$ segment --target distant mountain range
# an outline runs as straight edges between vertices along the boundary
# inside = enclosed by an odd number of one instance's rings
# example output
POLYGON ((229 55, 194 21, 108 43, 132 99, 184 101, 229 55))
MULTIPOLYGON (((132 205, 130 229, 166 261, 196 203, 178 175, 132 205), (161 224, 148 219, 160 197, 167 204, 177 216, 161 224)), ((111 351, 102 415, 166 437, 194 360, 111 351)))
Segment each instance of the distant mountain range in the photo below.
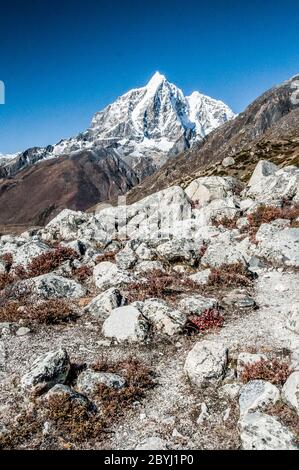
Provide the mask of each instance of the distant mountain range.
POLYGON ((15 155, 6 157, 0 154, 0 176, 13 176, 19 171, 39 161, 83 150, 111 149, 118 157, 123 159, 129 166, 135 170, 140 178, 149 173, 148 169, 153 169, 158 167, 170 157, 190 147, 196 142, 200 140, 216 128, 234 117, 234 113, 223 103, 197 92, 185 97, 183 92, 157 71, 145 87, 130 90, 93 117, 91 127, 84 132, 70 139, 65 139, 54 145, 50 145, 44 148, 35 147, 15 155), (146 164, 141 160, 148 159, 146 164))
POLYGON ((0 226, 17 224, 32 225, 43 225, 64 208, 85 210, 103 201, 114 201, 119 194, 127 193, 128 203, 133 202, 161 189, 176 184, 184 185, 197 176, 215 174, 229 174, 245 180, 260 157, 271 160, 280 165, 297 163, 299 152, 299 102, 291 99, 294 94, 294 83, 298 83, 299 75, 268 91, 258 98, 243 112, 237 116, 223 103, 195 92, 187 98, 175 85, 169 83, 163 75, 156 73, 145 87, 131 90, 94 116, 90 129, 75 137, 45 148, 33 148, 9 158, 0 157, 0 226), (224 158, 232 155, 236 163, 228 168, 224 168, 221 163, 224 158))

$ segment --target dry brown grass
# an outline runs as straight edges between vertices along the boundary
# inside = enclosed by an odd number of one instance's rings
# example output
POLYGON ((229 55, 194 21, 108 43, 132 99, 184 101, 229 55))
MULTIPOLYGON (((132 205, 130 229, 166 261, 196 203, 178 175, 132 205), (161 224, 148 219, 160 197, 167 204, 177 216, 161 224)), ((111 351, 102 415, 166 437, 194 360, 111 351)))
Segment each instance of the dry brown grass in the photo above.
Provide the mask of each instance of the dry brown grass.
POLYGON ((95 371, 103 371, 117 373, 123 377, 126 381, 126 386, 121 389, 115 389, 100 385, 97 392, 97 399, 100 400, 103 415, 106 424, 111 425, 115 422, 115 420, 124 414, 124 412, 133 402, 138 401, 145 397, 146 391, 152 388, 156 385, 152 372, 146 365, 133 358, 129 358, 129 359, 115 363, 110 363, 108 359, 103 359, 93 364, 92 367, 95 371))
POLYGON ((10 273, 4 272, 5 273, 0 273, 0 291, 4 289, 13 283, 15 279, 14 280, 14 276, 10 273))
POLYGON ((227 287, 250 286, 252 283, 253 278, 252 275, 242 263, 234 263, 232 264, 224 264, 219 267, 215 268, 211 268, 211 271, 208 282, 208 285, 212 286, 227 287))
POLYGON ((72 276, 78 280, 79 282, 84 283, 92 274, 92 269, 89 267, 85 265, 82 266, 78 268, 72 270, 72 276))
POLYGON ((59 299, 41 301, 37 303, 33 303, 27 298, 22 298, 18 300, 9 300, 0 305, 0 322, 17 322, 21 320, 26 324, 47 324, 49 325, 65 323, 76 320, 77 316, 73 307, 69 302, 59 299))
POLYGON ((217 227, 222 226, 228 229, 232 230, 237 228, 236 222, 237 224, 238 217, 228 218, 230 217, 225 216, 219 219, 215 218, 212 221, 212 225, 216 226, 217 227))
POLYGON ((63 262, 68 261, 72 261, 79 258, 79 256, 77 252, 71 248, 62 245, 58 245, 54 250, 43 253, 36 257, 32 259, 27 269, 27 277, 36 277, 40 275, 46 274, 58 268, 63 262))
POLYGON ((297 226, 296 220, 299 216, 299 204, 292 205, 286 204, 281 208, 264 205, 259 206, 255 211, 247 216, 247 217, 250 226, 243 229, 244 232, 249 232, 251 239, 254 241, 256 233, 262 224, 266 223, 270 223, 277 219, 285 219, 290 220, 291 227, 297 226))
POLYGON ((297 444, 299 444, 299 418, 296 412, 288 407, 288 406, 281 401, 280 401, 275 404, 271 405, 267 408, 266 413, 275 417, 284 425, 293 432, 297 444))
POLYGON ((146 281, 138 282, 133 282, 126 287, 128 293, 126 295, 129 303, 139 300, 140 302, 150 298, 158 298, 166 300, 176 300, 177 295, 188 292, 193 292, 199 288, 198 284, 188 278, 184 274, 175 272, 165 273, 159 270, 154 270, 146 273, 146 281))
POLYGON ((241 380, 244 384, 251 380, 260 379, 268 381, 276 385, 283 385, 291 373, 292 371, 289 366, 287 362, 274 359, 270 360, 262 359, 256 363, 250 364, 245 364, 242 371, 241 376, 241 380))
MULTIPOLYGON (((33 437, 39 436, 37 448, 42 438, 42 427, 43 423, 38 419, 35 411, 23 410, 17 414, 17 422, 13 423, 9 428, 9 432, 0 434, 0 450, 14 450, 22 447, 26 447, 26 442, 33 437)), ((35 447, 30 447, 33 449, 35 447)))
POLYGON ((96 261, 96 263, 100 263, 106 261, 115 262, 115 256, 117 255, 118 251, 109 251, 107 252, 106 252, 97 256, 96 261))
POLYGON ((4 264, 6 272, 9 272, 13 263, 13 257, 12 253, 4 253, 0 258, 0 259, 4 264))
MULTIPOLYGON (((108 434, 113 432, 113 427, 123 418, 126 411, 136 400, 141 400, 149 389, 155 386, 153 376, 149 368, 134 358, 130 358, 122 361, 110 363, 108 359, 102 359, 93 364, 93 369, 118 373, 126 379, 126 385, 123 389, 117 390, 100 385, 97 392, 93 397, 96 403, 90 402, 82 402, 78 399, 70 398, 68 394, 60 393, 49 397, 45 400, 41 398, 33 400, 30 407, 20 413, 15 410, 15 415, 19 417, 9 428, 9 432, 0 436, 0 449, 39 448, 46 441, 47 448, 62 449, 76 449, 82 444, 91 446, 95 439, 98 443, 108 434), (49 436, 43 436, 44 422, 50 423, 51 430, 49 436)), ((85 364, 73 364, 68 380, 69 385, 73 385, 79 373, 85 368, 85 364)))
POLYGON ((67 394, 61 394, 49 397, 44 405, 45 409, 46 419, 50 421, 54 425, 56 438, 61 437, 69 443, 76 443, 91 439, 99 438, 106 428, 102 416, 98 413, 94 407, 88 407, 85 403, 81 403, 77 400, 70 399, 67 394))

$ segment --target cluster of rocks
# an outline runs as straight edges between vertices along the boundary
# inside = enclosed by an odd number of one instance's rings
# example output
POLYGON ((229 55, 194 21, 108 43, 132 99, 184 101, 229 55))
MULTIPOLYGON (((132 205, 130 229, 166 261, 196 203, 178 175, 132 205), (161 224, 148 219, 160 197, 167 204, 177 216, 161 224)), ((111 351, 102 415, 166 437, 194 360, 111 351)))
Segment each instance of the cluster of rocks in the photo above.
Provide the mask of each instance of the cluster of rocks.
POLYGON ((299 371, 293 371, 281 389, 271 383, 264 380, 250 380, 243 385, 241 381, 242 371, 245 365, 251 365, 267 358, 264 354, 239 353, 236 370, 230 368, 230 382, 222 386, 222 382, 226 375, 228 363, 228 349, 224 344, 214 341, 204 340, 197 343, 189 353, 186 360, 184 369, 190 381, 194 386, 202 388, 208 387, 212 384, 217 385, 220 398, 224 396, 235 400, 238 396, 240 414, 239 425, 242 448, 250 450, 298 449, 295 435, 275 417, 270 415, 265 412, 268 406, 276 404, 281 400, 299 415, 299 371))
MULTIPOLYGON (((43 229, 32 229, 19 236, 7 235, 0 237, 0 274, 6 272, 5 255, 12 256, 11 273, 19 266, 26 268, 35 257, 53 250, 57 242, 78 252, 78 259, 65 262, 52 272, 18 282, 22 288, 30 287, 33 298, 55 299, 62 298, 73 302, 89 296, 89 301, 81 310, 82 318, 90 316, 99 323, 103 337, 120 344, 130 344, 150 340, 153 334, 171 337, 183 333, 190 312, 199 316, 218 305, 218 298, 191 293, 179 295, 175 307, 159 297, 129 303, 126 289, 133 283, 147 283, 147 273, 157 271, 178 273, 202 286, 207 284, 212 270, 225 264, 240 263, 257 275, 265 269, 263 260, 290 269, 299 267, 299 219, 294 225, 288 219, 278 219, 260 226, 253 241, 246 231, 249 225, 248 216, 263 204, 281 208, 286 201, 292 206, 299 204, 299 169, 293 166, 280 169, 268 161, 260 161, 246 187, 233 177, 204 177, 196 179, 185 188, 174 186, 146 198, 130 206, 104 207, 95 215, 65 209, 43 229), (89 267, 92 276, 84 283, 70 277, 74 268, 89 267), (228 228, 221 222, 223 218, 236 220, 235 228, 228 228), (99 256, 107 259, 99 262, 99 256)), ((280 400, 298 412, 299 372, 294 370, 281 390, 264 380, 253 380, 242 386, 239 381, 241 360, 246 362, 257 359, 249 356, 239 358, 235 381, 231 384, 222 384, 228 365, 228 347, 221 342, 200 339, 186 357, 184 371, 193 387, 199 388, 212 386, 219 387, 219 393, 228 393, 239 397, 240 415, 239 426, 242 445, 245 449, 294 448, 294 435, 274 417, 265 412, 266 407, 280 400)), ((86 370, 79 375, 76 391, 65 385, 70 365, 67 353, 63 350, 52 352, 35 362, 21 381, 22 388, 29 391, 41 390, 45 393, 66 393, 82 401, 101 383, 116 388, 125 386, 123 377, 86 370)), ((255 307, 255 302, 243 292, 226 293, 225 301, 227 306, 255 307)), ((299 311, 295 306, 289 314, 286 327, 295 334, 299 333, 299 311)), ((0 365, 5 363, 5 348, 2 340, 0 344, 0 365)))

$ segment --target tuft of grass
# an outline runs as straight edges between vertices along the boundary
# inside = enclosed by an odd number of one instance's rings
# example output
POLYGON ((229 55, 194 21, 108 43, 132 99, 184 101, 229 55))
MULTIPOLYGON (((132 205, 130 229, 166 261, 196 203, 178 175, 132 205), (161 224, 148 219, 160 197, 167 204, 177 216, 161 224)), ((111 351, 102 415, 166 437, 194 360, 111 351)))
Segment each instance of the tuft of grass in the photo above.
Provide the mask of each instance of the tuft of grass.
POLYGON ((2 273, 0 273, 0 291, 4 289, 10 285, 13 284, 14 280, 14 276, 10 273, 6 272, 2 273))
POLYGON ((125 410, 132 405, 135 401, 139 401, 145 397, 146 392, 156 386, 152 372, 146 365, 133 358, 129 358, 129 359, 111 364, 107 359, 102 359, 91 366, 96 371, 112 372, 120 374, 126 381, 126 386, 121 389, 115 389, 107 387, 101 383, 99 386, 96 395, 101 404, 101 408, 105 423, 110 426, 123 415, 125 410))
POLYGON ((214 218, 212 221, 212 225, 216 226, 217 227, 222 226, 228 229, 232 230, 237 228, 236 222, 237 224, 238 217, 235 216, 235 217, 230 218, 226 216, 225 216, 221 218, 214 218))
POLYGON ((297 413, 281 401, 279 401, 276 403, 271 405, 267 408, 266 413, 272 416, 277 418, 280 422, 293 432, 295 439, 296 443, 299 444, 299 419, 297 413))
POLYGON ((78 268, 74 269, 73 270, 72 275, 80 282, 82 283, 86 281, 92 274, 92 269, 89 267, 85 265, 82 266, 78 268))
POLYGON ((251 272, 241 263, 237 263, 229 264, 224 264, 219 267, 215 268, 211 268, 211 272, 208 281, 208 285, 213 286, 226 287, 249 286, 252 284, 253 276, 251 272))
POLYGON ((87 407, 85 403, 81 403, 76 400, 70 399, 68 395, 59 394, 59 395, 50 396, 45 404, 45 409, 46 419, 50 421, 55 427, 55 433, 64 438, 67 436, 68 442, 83 442, 90 439, 98 438, 105 428, 103 418, 92 408, 87 407))
POLYGON ((115 256, 117 255, 118 251, 110 251, 106 252, 97 256, 96 261, 97 264, 106 261, 115 262, 115 256))
POLYGON ((1 305, 0 303, 0 322, 17 322, 21 320, 29 324, 45 324, 50 325, 65 323, 76 320, 77 316, 74 309, 70 303, 60 299, 56 299, 43 301, 33 304, 28 299, 24 299, 17 300, 10 300, 1 305))
POLYGON ((0 258, 0 259, 4 264, 6 272, 10 272, 11 266, 12 268, 13 261, 13 257, 12 253, 4 253, 0 258))
POLYGON ((58 245, 54 250, 43 253, 32 259, 27 269, 27 278, 36 277, 40 275, 46 274, 56 269, 64 262, 68 260, 71 261, 78 259, 79 256, 77 252, 71 248, 62 245, 58 245))
POLYGON ((250 364, 245 364, 242 371, 241 376, 241 380, 244 384, 251 380, 260 379, 268 381, 276 385, 283 385, 291 373, 292 371, 289 366, 287 362, 274 359, 270 360, 262 359, 256 363, 250 364))
POLYGON ((243 230, 247 232, 248 230, 251 237, 254 241, 256 233, 262 224, 266 223, 270 223, 277 219, 285 219, 290 220, 291 227, 295 227, 297 224, 296 220, 299 216, 299 204, 292 205, 286 204, 281 208, 264 205, 259 206, 253 213, 246 215, 249 223, 249 228, 245 227, 243 230))
POLYGON ((150 298, 160 298, 166 300, 175 300, 176 296, 181 293, 193 291, 199 287, 198 284, 188 278, 181 273, 172 272, 170 273, 165 273, 159 270, 152 270, 147 273, 145 281, 131 283, 127 287, 128 294, 127 295, 128 302, 131 303, 138 300, 143 301, 150 298))

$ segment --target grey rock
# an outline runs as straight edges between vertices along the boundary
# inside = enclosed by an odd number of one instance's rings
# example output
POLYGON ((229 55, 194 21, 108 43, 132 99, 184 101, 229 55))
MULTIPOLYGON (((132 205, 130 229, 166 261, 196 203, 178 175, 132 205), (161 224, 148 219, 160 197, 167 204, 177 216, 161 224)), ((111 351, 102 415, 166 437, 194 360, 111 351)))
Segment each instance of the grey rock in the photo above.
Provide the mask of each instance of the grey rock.
POLYGON ((52 351, 43 356, 39 357, 34 361, 29 370, 21 379, 21 385, 23 389, 36 393, 37 392, 47 391, 57 383, 64 384, 70 369, 70 364, 67 352, 63 349, 58 350, 52 351))
POLYGON ((100 318, 105 319, 113 309, 117 308, 121 306, 125 303, 125 300, 119 289, 114 288, 110 288, 97 296, 85 307, 85 312, 89 313, 96 318, 100 318))
POLYGON ((252 380, 241 387, 239 400, 240 412, 241 415, 252 411, 261 410, 265 409, 269 404, 274 404, 278 401, 280 397, 280 393, 278 388, 272 384, 266 381, 262 380, 252 380))
POLYGON ((169 307, 167 303, 161 300, 157 299, 149 299, 144 302, 142 309, 143 316, 152 324, 154 328, 157 332, 171 336, 180 332, 181 332, 186 322, 186 315, 182 311, 174 309, 169 307))
POLYGON ((228 383, 223 385, 218 389, 218 393, 221 398, 227 398, 232 400, 238 397, 239 395, 240 390, 242 386, 242 384, 238 383, 228 383))
POLYGON ((105 337, 112 338, 119 342, 127 341, 130 342, 142 341, 146 338, 149 326, 142 314, 136 307, 131 305, 129 306, 121 307, 114 309, 104 323, 102 329, 103 334, 105 337))
POLYGON ((17 332, 16 330, 16 335, 19 336, 23 336, 27 335, 31 332, 30 328, 22 327, 20 328, 18 328, 17 332))
POLYGON ((260 412, 255 412, 251 413, 248 413, 243 416, 239 422, 240 434, 243 449, 248 450, 295 450, 299 448, 294 444, 295 436, 283 425, 274 417, 260 412))
POLYGON ((116 264, 106 261, 95 266, 93 272, 93 278, 96 286, 100 289, 107 289, 114 286, 118 286, 129 283, 134 281, 135 279, 132 274, 125 271, 119 269, 116 264))
POLYGON ((227 364, 227 353, 228 351, 225 345, 220 342, 214 341, 204 340, 197 343, 188 354, 185 363, 184 370, 193 385, 204 388, 208 386, 212 383, 219 383, 224 376, 227 364))
POLYGON ((23 287, 28 286, 32 291, 32 293, 40 297, 47 298, 58 298, 77 299, 85 295, 86 290, 81 284, 74 280, 62 277, 57 275, 53 273, 43 275, 20 282, 23 287))
POLYGON ((225 157, 222 161, 222 166, 226 168, 231 166, 235 164, 235 159, 232 157, 225 157))
POLYGON ((214 308, 217 306, 217 300, 213 298, 210 298, 202 296, 198 294, 195 295, 183 298, 179 303, 179 308, 185 312, 189 314, 193 314, 200 315, 206 310, 214 308))
POLYGON ((98 388, 101 384, 107 387, 117 389, 122 389, 125 385, 125 381, 122 377, 118 375, 113 373, 101 372, 97 372, 88 369, 82 372, 79 376, 77 380, 77 388, 80 393, 85 394, 92 394, 96 393, 98 388))
POLYGON ((210 274, 211 274, 211 269, 208 268, 197 272, 196 273, 189 276, 190 279, 198 284, 202 285, 206 285, 208 283, 210 274))
POLYGON ((299 371, 295 371, 289 376, 282 389, 282 398, 283 400, 288 406, 296 411, 299 416, 299 371))

